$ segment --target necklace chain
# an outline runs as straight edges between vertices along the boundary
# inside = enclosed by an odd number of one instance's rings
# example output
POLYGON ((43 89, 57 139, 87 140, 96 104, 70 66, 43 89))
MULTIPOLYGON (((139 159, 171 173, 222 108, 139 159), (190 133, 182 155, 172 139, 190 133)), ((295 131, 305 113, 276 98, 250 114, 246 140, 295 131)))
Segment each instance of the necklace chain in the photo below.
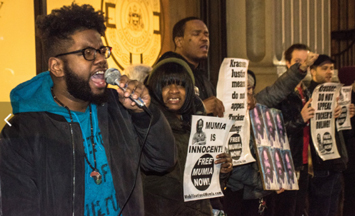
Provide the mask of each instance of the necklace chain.
MULTIPOLYGON (((93 152, 94 162, 94 166, 92 166, 92 165, 89 161, 86 153, 85 152, 84 156, 88 164, 93 171, 97 170, 97 166, 95 150, 95 145, 93 133, 92 113, 92 109, 90 104, 89 103, 90 116, 90 120, 91 134, 90 139, 92 144, 93 152)), ((54 100, 59 103, 62 107, 66 108, 69 114, 71 122, 73 123, 73 120, 72 115, 70 109, 61 102, 55 95, 53 91, 53 88, 51 88, 51 92, 54 100)))

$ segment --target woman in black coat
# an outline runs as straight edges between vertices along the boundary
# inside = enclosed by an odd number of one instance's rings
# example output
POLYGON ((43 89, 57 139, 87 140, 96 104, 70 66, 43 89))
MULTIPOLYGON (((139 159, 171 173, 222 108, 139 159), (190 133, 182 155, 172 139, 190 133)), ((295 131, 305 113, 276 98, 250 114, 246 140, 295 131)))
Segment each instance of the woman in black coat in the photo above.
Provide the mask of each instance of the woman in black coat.
MULTIPOLYGON (((145 211, 147 216, 167 215, 171 216, 176 215, 193 216, 206 215, 210 216, 212 213, 212 208, 209 199, 185 202, 183 198, 183 178, 191 127, 191 115, 204 114, 204 109, 202 101, 195 95, 194 82, 194 77, 190 68, 185 61, 175 58, 168 58, 159 62, 153 69, 147 81, 147 83, 153 103, 157 104, 161 109, 168 121, 174 134, 178 151, 178 160, 176 165, 171 171, 164 174, 152 173, 145 173, 144 182, 144 193, 145 211)), ((231 157, 224 153, 217 156, 218 163, 221 163, 221 172, 226 173, 232 171, 231 157)))

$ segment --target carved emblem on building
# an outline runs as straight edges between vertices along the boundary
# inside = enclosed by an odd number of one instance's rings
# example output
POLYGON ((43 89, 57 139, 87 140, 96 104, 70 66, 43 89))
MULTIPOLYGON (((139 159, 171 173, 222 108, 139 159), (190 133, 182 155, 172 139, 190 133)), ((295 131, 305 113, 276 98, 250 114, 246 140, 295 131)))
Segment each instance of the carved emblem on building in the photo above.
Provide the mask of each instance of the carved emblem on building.
POLYGON ((121 69, 123 69, 132 64, 143 63, 152 66, 155 62, 160 54, 162 37, 160 28, 161 24, 161 15, 160 11, 161 7, 160 0, 102 0, 101 9, 105 13, 107 30, 106 31, 105 40, 108 45, 113 47, 112 54, 114 60, 121 69))

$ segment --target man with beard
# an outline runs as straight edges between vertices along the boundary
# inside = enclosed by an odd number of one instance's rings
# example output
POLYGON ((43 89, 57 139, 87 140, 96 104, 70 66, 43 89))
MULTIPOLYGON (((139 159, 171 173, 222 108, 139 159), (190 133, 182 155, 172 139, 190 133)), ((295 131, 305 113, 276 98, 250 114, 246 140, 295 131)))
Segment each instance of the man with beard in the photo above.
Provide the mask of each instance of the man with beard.
MULTIPOLYGON (((238 166, 234 166, 232 173, 228 181, 227 186, 224 192, 224 208, 227 215, 234 216, 254 216, 261 215, 259 211, 263 211, 260 203, 263 203, 263 199, 272 192, 263 190, 259 169, 256 162, 254 162, 238 166), (239 202, 239 205, 234 204, 239 202)), ((298 63, 294 65, 286 72, 276 80, 274 84, 265 88, 254 96, 254 90, 257 82, 255 75, 252 71, 248 70, 248 81, 247 85, 248 89, 248 109, 251 117, 258 115, 258 108, 254 108, 256 102, 267 106, 268 107, 274 107, 284 99, 306 75, 306 71, 309 66, 313 64, 318 55, 311 52, 307 54, 307 60, 302 63, 298 63)), ((254 158, 255 156, 254 139, 251 138, 249 145, 254 158)), ((270 206, 269 203, 266 205, 270 206)), ((255 142, 257 142, 256 137, 255 142)))
MULTIPOLYGON (((337 147, 340 157, 336 159, 323 161, 318 155, 313 144, 311 145, 311 154, 313 163, 314 177, 310 179, 309 194, 309 215, 322 216, 335 215, 338 210, 338 200, 341 189, 341 173, 346 169, 348 158, 347 152, 342 131, 335 130, 335 142, 332 147, 337 147)), ((317 86, 324 83, 331 82, 334 72, 334 61, 328 55, 319 55, 319 57, 311 67, 312 80, 308 89, 312 93, 317 86)), ((333 113, 335 119, 339 117, 341 112, 341 107, 337 106, 333 113)), ((350 108, 350 117, 354 116, 354 105, 352 104, 350 108)), ((321 137, 323 148, 325 147, 327 137, 321 137)), ((309 140, 312 143, 312 139, 309 140)), ((322 150, 326 152, 326 149, 322 150)))
POLYGON ((150 96, 144 85, 135 81, 129 81, 124 75, 121 79, 121 87, 126 87, 126 91, 108 89, 103 74, 108 67, 106 59, 110 57, 111 47, 104 46, 101 37, 105 33, 104 17, 101 11, 95 12, 93 7, 89 5, 78 6, 74 3, 54 11, 48 15, 39 17, 36 22, 48 62, 49 71, 42 73, 13 89, 10 96, 15 116, 10 120, 11 126, 6 125, 0 135, 1 149, 0 167, 2 198, 2 211, 4 215, 118 215, 123 210, 123 215, 144 215, 140 169, 157 172, 165 172, 173 166, 176 160, 176 154, 173 135, 167 122, 159 110, 150 103, 150 96), (128 98, 131 94, 134 99, 140 97, 152 115, 147 114, 128 98))

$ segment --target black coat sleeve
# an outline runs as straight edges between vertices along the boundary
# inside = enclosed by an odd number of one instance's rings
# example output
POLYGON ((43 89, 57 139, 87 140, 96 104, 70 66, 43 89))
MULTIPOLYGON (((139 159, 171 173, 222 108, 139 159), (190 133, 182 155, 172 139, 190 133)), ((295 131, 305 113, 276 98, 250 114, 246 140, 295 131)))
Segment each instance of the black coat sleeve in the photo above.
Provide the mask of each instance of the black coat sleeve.
POLYGON ((257 102, 258 103, 262 104, 270 108, 277 106, 279 103, 287 97, 301 81, 306 75, 308 73, 305 73, 301 72, 299 68, 300 65, 301 64, 297 63, 293 65, 289 69, 276 80, 274 84, 265 88, 255 95, 257 102))
POLYGON ((36 174, 33 147, 29 144, 39 137, 35 133, 33 136, 29 137, 21 133, 22 128, 17 123, 17 115, 11 119, 12 126, 5 125, 0 137, 0 169, 1 185, 2 207, 3 215, 12 215, 16 216, 27 215, 40 215, 40 198, 39 191, 37 187, 36 174))
MULTIPOLYGON (((169 124, 164 116, 158 108, 152 103, 149 108, 152 113, 152 124, 143 150, 141 166, 143 170, 148 171, 162 172, 166 171, 174 166, 177 160, 177 149, 175 144, 175 140, 171 129, 169 124)), ((148 128, 150 119, 148 115, 144 113, 133 113, 132 116, 132 120, 134 123, 139 137, 143 144, 148 128)))

